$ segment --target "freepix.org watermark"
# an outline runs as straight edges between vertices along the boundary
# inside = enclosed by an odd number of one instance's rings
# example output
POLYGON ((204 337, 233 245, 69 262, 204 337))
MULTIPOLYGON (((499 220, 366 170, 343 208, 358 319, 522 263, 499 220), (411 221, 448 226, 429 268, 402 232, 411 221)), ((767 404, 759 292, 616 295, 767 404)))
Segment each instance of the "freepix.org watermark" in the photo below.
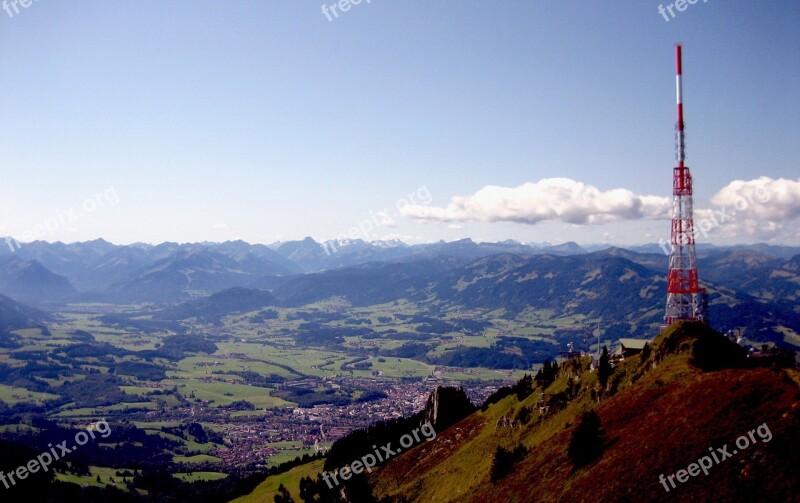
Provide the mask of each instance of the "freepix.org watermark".
MULTIPOLYGON (((741 213, 756 205, 755 203, 764 204, 770 201, 771 197, 770 191, 766 188, 757 186, 754 190, 736 200, 731 209, 725 206, 718 210, 710 211, 709 216, 695 220, 695 224, 692 230, 693 238, 696 238, 698 233, 702 234, 703 238, 708 238, 709 233, 714 229, 725 224, 734 221, 737 215, 737 212, 741 213)), ((669 256, 674 245, 663 238, 660 238, 658 243, 665 255, 669 256)), ((681 245, 685 245, 689 243, 676 243, 681 245)))
POLYGON ((323 471, 322 476, 330 489, 334 489, 334 485, 339 486, 337 475, 343 480, 349 480, 353 473, 360 474, 365 470, 370 474, 373 467, 377 466, 377 462, 383 462, 406 449, 421 441, 419 434, 420 432, 427 441, 435 439, 436 433, 430 421, 428 421, 408 434, 403 435, 399 441, 401 446, 393 450, 391 442, 388 443, 380 449, 375 445, 372 446, 376 455, 367 454, 339 470, 332 472, 323 471))
MULTIPOLYGON (((52 237, 56 230, 63 228, 84 216, 95 211, 100 208, 116 206, 119 202, 119 197, 114 186, 112 186, 103 191, 96 194, 92 197, 86 199, 77 207, 73 206, 66 210, 57 209, 54 216, 49 218, 25 232, 19 238, 24 242, 31 242, 47 237, 52 237)), ((13 253, 21 247, 20 241, 12 237, 6 237, 5 243, 13 253)))
MULTIPOLYGON (((665 22, 668 22, 676 17, 675 11, 680 12, 686 11, 689 5, 693 5, 699 2, 701 0, 676 0, 671 3, 669 3, 665 8, 663 4, 659 4, 658 9, 659 14, 664 18, 665 22), (670 17, 667 16, 667 12, 669 12, 670 17)), ((709 0, 702 0, 705 4, 709 0)))
POLYGON ((727 459, 732 457, 740 452, 757 443, 756 434, 763 443, 767 443, 772 439, 772 435, 767 424, 764 423, 755 429, 751 430, 744 435, 739 436, 735 442, 736 449, 729 452, 727 443, 720 448, 709 447, 709 454, 698 459, 696 463, 690 463, 686 469, 681 469, 674 473, 665 477, 663 473, 659 477, 659 481, 663 486, 666 492, 670 492, 671 489, 676 489, 675 478, 680 483, 684 483, 688 481, 690 476, 694 477, 699 475, 701 471, 707 476, 709 473, 709 469, 727 459))
POLYGON ((101 420, 91 425, 85 430, 79 431, 75 436, 73 445, 67 446, 69 440, 64 440, 55 446, 48 444, 49 450, 41 453, 36 458, 8 473, 0 472, 0 483, 1 481, 7 490, 16 485, 17 481, 26 479, 30 474, 37 473, 40 469, 44 472, 48 471, 50 465, 74 451, 80 446, 86 445, 89 441, 97 438, 95 432, 97 432, 101 438, 107 438, 111 433, 111 428, 104 418, 101 420))
POLYGON ((20 13, 22 9, 26 9, 30 7, 34 2, 38 2, 40 0, 3 0, 2 4, 2 8, 7 14, 11 18, 20 13))
POLYGON ((362 1, 367 4, 371 4, 371 0, 341 0, 334 2, 329 6, 324 4, 322 6, 322 14, 331 22, 339 17, 339 13, 346 13, 354 6, 360 5, 362 1))
POLYGON ((345 246, 352 240, 360 239, 369 241, 371 232, 377 228, 384 227, 392 227, 396 225, 393 216, 396 217, 399 212, 406 206, 421 204, 424 205, 430 204, 432 200, 432 195, 425 184, 416 190, 411 192, 406 196, 401 198, 396 201, 395 206, 396 212, 391 216, 387 207, 376 213, 370 211, 370 218, 363 220, 356 226, 351 227, 348 232, 338 235, 336 239, 319 244, 328 256, 338 251, 337 244, 340 246, 345 246))

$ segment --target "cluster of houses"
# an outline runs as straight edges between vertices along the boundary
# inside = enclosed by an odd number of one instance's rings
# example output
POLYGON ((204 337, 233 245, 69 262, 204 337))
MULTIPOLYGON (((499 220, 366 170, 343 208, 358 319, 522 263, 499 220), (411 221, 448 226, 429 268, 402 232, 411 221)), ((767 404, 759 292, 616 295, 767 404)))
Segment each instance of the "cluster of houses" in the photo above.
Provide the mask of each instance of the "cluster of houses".
MULTIPOLYGON (((619 346, 615 352, 610 355, 612 361, 619 361, 632 356, 640 354, 643 350, 646 344, 651 343, 652 339, 619 338, 619 346)), ((574 343, 567 343, 567 351, 561 353, 561 356, 567 359, 583 356, 587 354, 583 352, 574 350, 574 343)), ((589 354, 592 358, 592 368, 596 369, 599 365, 600 352, 599 351, 589 354)))

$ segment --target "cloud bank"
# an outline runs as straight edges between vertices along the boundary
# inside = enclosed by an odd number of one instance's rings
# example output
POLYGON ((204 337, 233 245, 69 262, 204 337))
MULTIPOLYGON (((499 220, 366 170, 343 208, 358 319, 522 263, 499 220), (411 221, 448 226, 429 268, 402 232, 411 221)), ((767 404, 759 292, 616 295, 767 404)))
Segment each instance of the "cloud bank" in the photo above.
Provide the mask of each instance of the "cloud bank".
POLYGON ((561 221, 573 224, 600 224, 615 221, 670 217, 671 198, 648 195, 638 195, 627 189, 616 189, 602 191, 596 187, 566 178, 550 178, 512 188, 486 186, 473 195, 453 197, 445 208, 420 205, 410 205, 400 209, 403 216, 425 221, 442 222, 484 221, 491 222, 513 222, 527 224, 534 224, 545 221, 561 221))
POLYGON ((711 200, 714 205, 731 207, 737 210, 746 212, 750 215, 764 220, 773 221, 788 220, 800 217, 800 179, 796 180, 784 179, 785 178, 774 179, 767 177, 761 177, 750 181, 734 180, 714 195, 711 200))
POLYGON ((800 235, 797 220, 800 216, 800 181, 781 178, 760 177, 752 180, 735 180, 716 193, 711 200, 712 204, 726 211, 714 210, 699 210, 699 217, 719 224, 716 234, 720 237, 733 239, 745 236, 765 240, 780 238, 796 241, 800 235))
MULTIPOLYGON (((604 224, 609 222, 648 219, 668 219, 671 215, 671 197, 636 194, 630 190, 621 188, 603 191, 593 186, 567 178, 550 178, 510 188, 488 185, 471 195, 453 197, 445 207, 421 205, 409 205, 402 208, 399 214, 421 221, 446 223, 452 228, 461 228, 462 223, 470 221, 497 222, 513 222, 532 225, 549 220, 580 225, 604 224)), ((800 216, 800 180, 760 177, 752 180, 734 180, 714 194, 711 199, 712 208, 695 208, 695 223, 701 227, 704 235, 713 234, 722 238, 746 237, 769 240, 776 238, 797 239, 800 235, 798 220, 800 216)))

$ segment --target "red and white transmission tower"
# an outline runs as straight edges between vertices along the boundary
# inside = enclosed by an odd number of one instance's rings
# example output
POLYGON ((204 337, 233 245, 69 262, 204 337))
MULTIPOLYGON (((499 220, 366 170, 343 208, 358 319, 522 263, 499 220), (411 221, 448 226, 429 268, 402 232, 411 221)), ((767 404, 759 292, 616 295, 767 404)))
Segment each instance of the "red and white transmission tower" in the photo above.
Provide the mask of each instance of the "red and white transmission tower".
POLYGON ((695 237, 692 204, 692 178, 689 168, 684 165, 685 153, 685 145, 682 94, 682 48, 680 44, 676 47, 677 70, 676 81, 677 105, 677 130, 676 137, 678 166, 673 169, 673 203, 671 233, 671 252, 669 261, 668 288, 664 326, 668 326, 678 320, 707 321, 707 303, 705 290, 700 287, 696 264, 695 237))

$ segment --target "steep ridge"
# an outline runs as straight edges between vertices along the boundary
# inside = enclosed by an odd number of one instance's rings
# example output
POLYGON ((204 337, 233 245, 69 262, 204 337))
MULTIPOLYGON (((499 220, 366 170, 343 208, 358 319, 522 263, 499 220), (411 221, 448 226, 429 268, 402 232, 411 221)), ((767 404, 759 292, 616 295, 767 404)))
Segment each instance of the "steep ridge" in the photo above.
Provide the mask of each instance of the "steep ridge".
POLYGON ((589 358, 565 361, 552 385, 545 382, 521 400, 514 393, 475 413, 439 435, 391 461, 370 479, 375 495, 395 501, 467 501, 484 502, 537 501, 792 501, 800 491, 800 452, 796 447, 800 441, 800 376, 795 369, 781 369, 773 362, 758 368, 732 342, 700 324, 677 324, 661 334, 643 354, 618 363, 605 386, 600 385, 598 372, 590 370, 589 358), (585 413, 592 411, 600 420, 598 457, 580 468, 570 456, 572 439, 585 413), (711 453, 725 458, 718 448, 731 455, 695 476, 683 474, 688 480, 666 478, 711 453), (499 471, 497 459, 505 460, 505 476, 491 478, 499 471), (517 453, 516 460, 498 454, 498 448, 517 453))

